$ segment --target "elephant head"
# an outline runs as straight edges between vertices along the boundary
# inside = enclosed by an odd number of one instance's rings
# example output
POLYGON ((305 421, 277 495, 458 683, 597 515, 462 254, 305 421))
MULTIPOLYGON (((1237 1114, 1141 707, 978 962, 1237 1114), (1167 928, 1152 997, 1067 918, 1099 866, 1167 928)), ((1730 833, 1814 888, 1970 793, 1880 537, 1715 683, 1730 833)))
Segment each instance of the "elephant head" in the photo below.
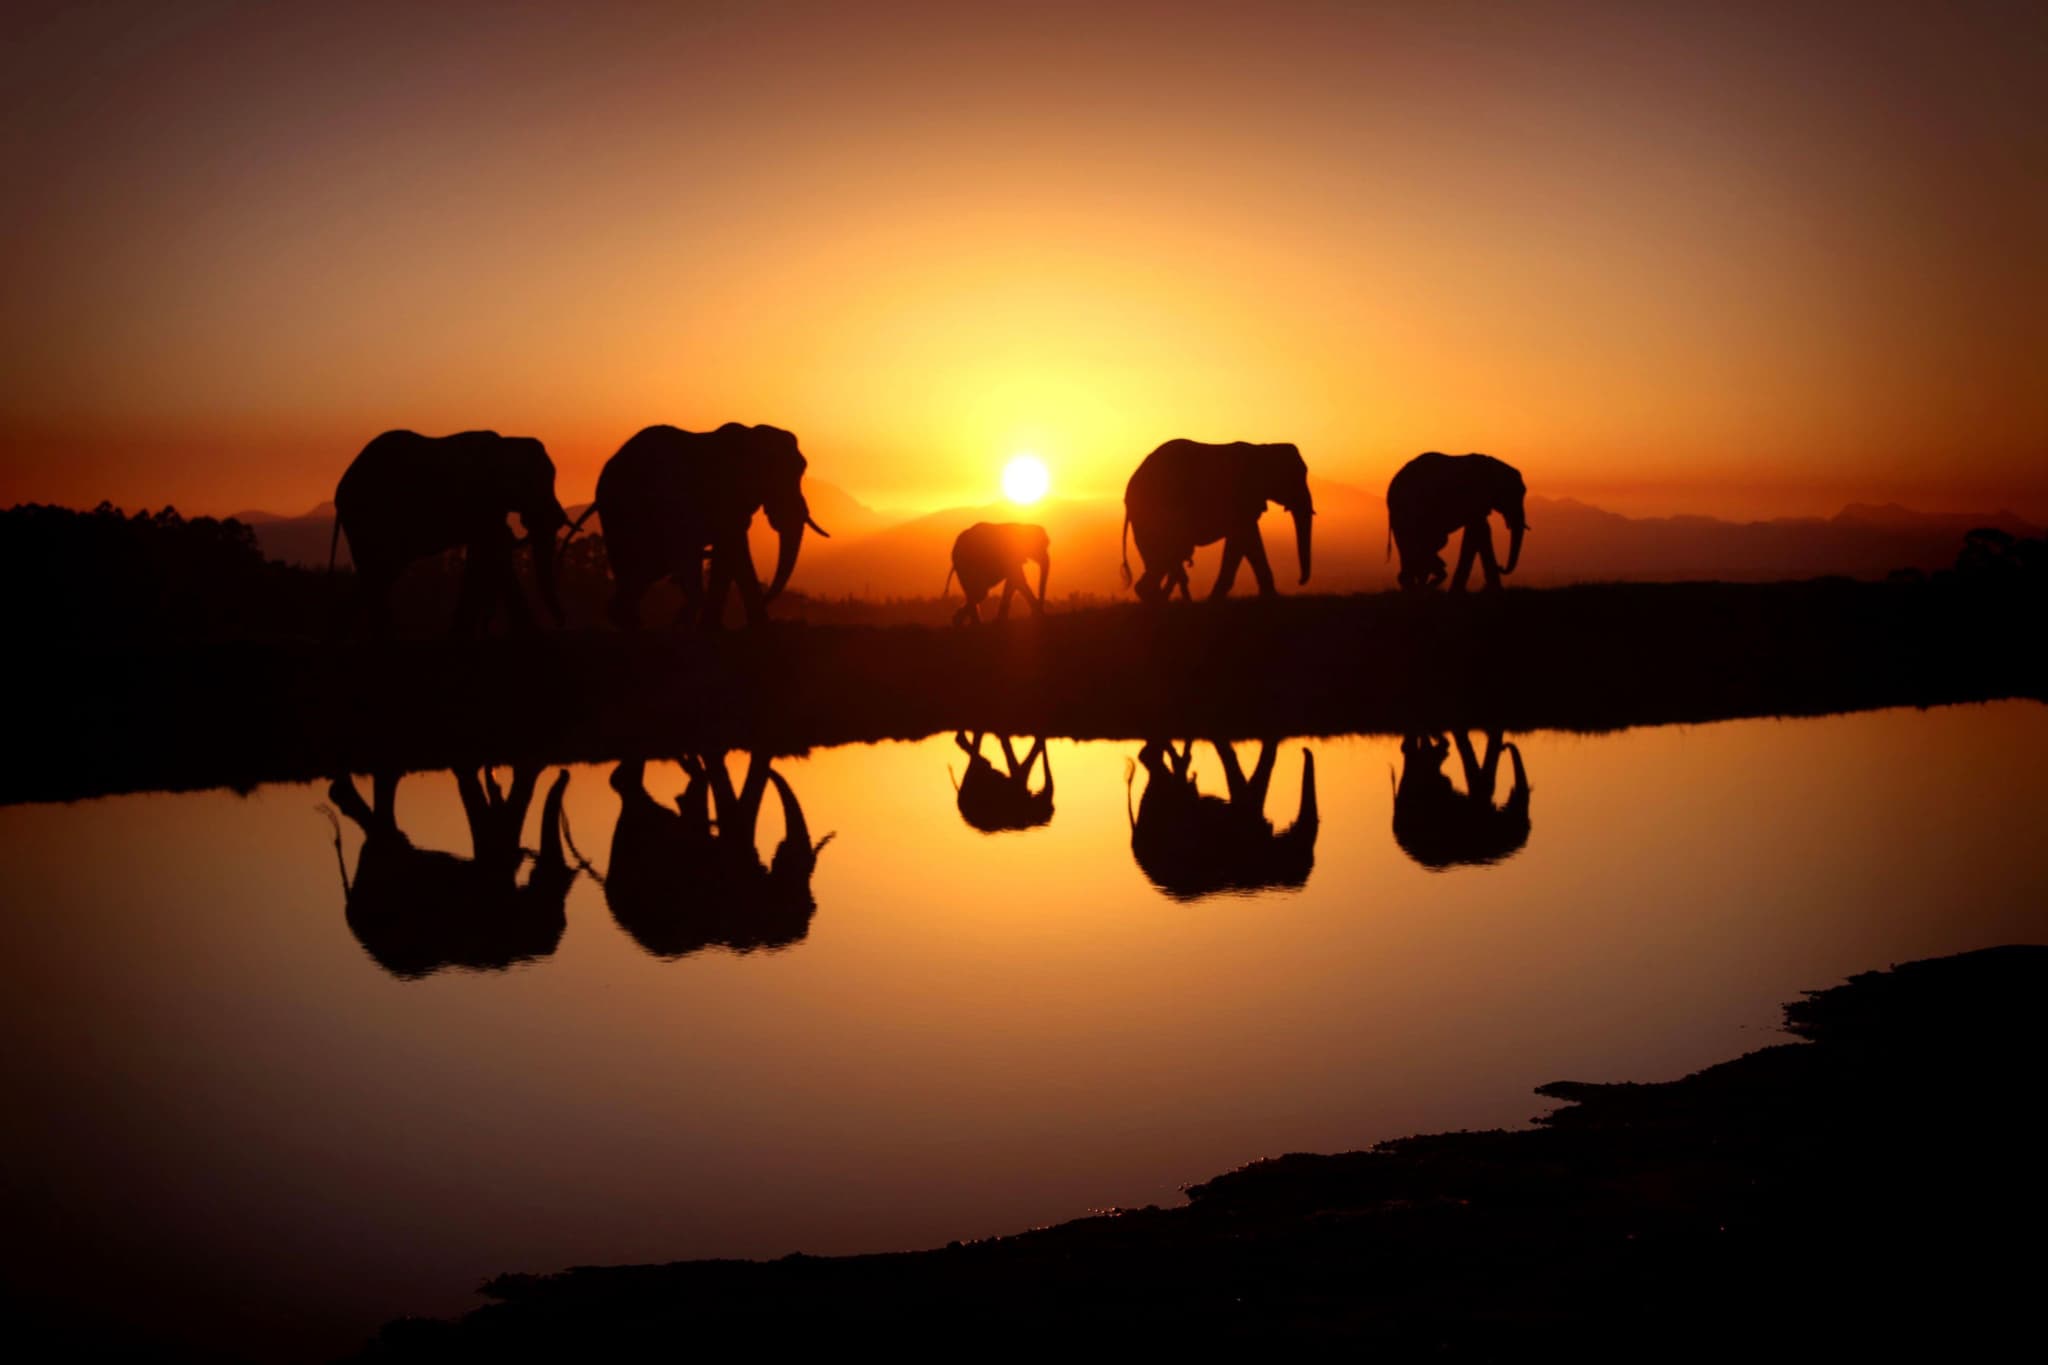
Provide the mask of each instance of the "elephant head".
POLYGON ((773 577, 763 592, 763 602, 773 600, 785 588, 795 568, 806 528, 829 539, 829 534, 812 518, 801 486, 807 464, 794 433, 763 424, 750 430, 753 445, 749 488, 778 537, 778 553, 773 577))
POLYGON ((1290 513, 1294 520, 1300 573, 1298 582, 1303 585, 1309 580, 1311 568, 1313 503, 1308 484, 1307 466, 1297 446, 1292 443, 1274 443, 1259 447, 1259 467, 1260 487, 1266 501, 1277 504, 1290 513))
POLYGON ((1526 486, 1520 471, 1510 464, 1496 459, 1491 461, 1485 477, 1490 507, 1501 514, 1510 534, 1507 559, 1501 570, 1503 575, 1511 574, 1517 566, 1527 528, 1525 508, 1526 486))
POLYGON ((504 438, 499 461, 500 493, 507 510, 519 515, 532 556, 536 590, 558 628, 565 621, 557 583, 558 536, 569 520, 555 492, 556 470, 541 441, 528 437, 504 438))

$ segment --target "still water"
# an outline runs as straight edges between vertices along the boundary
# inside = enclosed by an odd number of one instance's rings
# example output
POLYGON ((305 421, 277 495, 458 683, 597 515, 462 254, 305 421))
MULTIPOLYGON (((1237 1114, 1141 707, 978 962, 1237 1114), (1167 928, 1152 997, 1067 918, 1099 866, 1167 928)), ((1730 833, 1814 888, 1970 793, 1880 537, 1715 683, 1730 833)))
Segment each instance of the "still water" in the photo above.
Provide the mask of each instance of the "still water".
POLYGON ((2048 707, 2013 704, 1580 734, 1471 735, 1472 781, 1458 746, 1363 735, 1234 746, 1050 741, 1020 788, 992 737, 976 770, 951 735, 715 769, 696 760, 571 767, 562 795, 574 878, 525 863, 476 915, 419 921, 494 876, 417 850, 475 851, 466 800, 486 852, 542 848, 551 768, 526 792, 412 773, 383 795, 408 846, 379 825, 373 783, 137 797, 0 810, 6 1277, 11 1295, 138 1319, 171 1339, 262 1355, 350 1349, 387 1316, 460 1311, 487 1274, 585 1263, 909 1248, 1024 1229, 1108 1206, 1175 1202, 1179 1186, 1268 1154, 1350 1149, 1411 1132, 1526 1123, 1545 1080, 1666 1079, 1772 1041, 1780 1001, 1890 962, 2048 936, 2048 847, 2040 838, 2048 707))

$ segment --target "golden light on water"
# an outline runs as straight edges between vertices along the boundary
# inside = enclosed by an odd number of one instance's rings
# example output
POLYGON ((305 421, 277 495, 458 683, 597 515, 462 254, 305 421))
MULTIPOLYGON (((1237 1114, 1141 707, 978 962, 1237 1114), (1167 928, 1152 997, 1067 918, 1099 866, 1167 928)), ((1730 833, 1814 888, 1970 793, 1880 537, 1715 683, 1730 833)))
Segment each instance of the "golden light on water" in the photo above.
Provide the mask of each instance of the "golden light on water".
POLYGON ((1032 453, 1020 453, 1012 458, 1005 467, 1002 476, 1002 485, 1007 498, 1019 505, 1031 505, 1042 499, 1049 489, 1049 472, 1044 462, 1032 453))

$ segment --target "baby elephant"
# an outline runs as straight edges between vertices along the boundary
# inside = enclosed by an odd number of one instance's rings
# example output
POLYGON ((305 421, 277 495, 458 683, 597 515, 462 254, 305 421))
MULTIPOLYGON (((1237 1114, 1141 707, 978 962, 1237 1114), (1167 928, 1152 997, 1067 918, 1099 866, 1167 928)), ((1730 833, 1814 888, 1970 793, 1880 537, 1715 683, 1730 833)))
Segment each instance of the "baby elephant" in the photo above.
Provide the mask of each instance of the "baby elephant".
POLYGON ((1049 573, 1049 539, 1044 528, 1027 523, 978 523, 959 534, 952 549, 952 565, 941 593, 943 598, 956 574, 966 595, 965 605, 953 616, 955 626, 979 622, 979 604, 997 583, 1005 585, 997 619, 1006 619, 1013 594, 1022 592, 1037 615, 1043 615, 1046 584, 1049 573), (1039 565, 1038 590, 1035 596, 1024 578, 1024 562, 1033 560, 1039 565))

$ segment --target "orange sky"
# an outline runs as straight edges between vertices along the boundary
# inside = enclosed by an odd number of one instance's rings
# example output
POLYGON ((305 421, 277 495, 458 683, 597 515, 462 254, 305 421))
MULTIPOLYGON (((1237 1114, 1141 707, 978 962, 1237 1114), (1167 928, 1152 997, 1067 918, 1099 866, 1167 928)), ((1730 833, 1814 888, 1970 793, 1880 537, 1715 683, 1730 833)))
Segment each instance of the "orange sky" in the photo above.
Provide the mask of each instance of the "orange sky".
POLYGON ((797 430, 816 472, 875 504, 912 509, 993 496, 1003 460, 1025 447, 1047 458, 1058 493, 1114 492, 1142 454, 1167 436, 1296 440, 1318 474, 1375 488, 1418 449, 1489 450, 1525 467, 1533 490, 1638 511, 1807 512, 1894 498, 1932 509, 2009 507, 2048 519, 2047 20, 2037 6, 1736 6, 1681 22, 1654 5, 1043 5, 1000 18, 977 6, 360 5, 11 7, 0 52, 0 499, 299 511, 325 498, 349 456, 379 429, 493 427, 546 440, 570 502, 587 496, 603 459, 640 425, 768 421, 797 430))

